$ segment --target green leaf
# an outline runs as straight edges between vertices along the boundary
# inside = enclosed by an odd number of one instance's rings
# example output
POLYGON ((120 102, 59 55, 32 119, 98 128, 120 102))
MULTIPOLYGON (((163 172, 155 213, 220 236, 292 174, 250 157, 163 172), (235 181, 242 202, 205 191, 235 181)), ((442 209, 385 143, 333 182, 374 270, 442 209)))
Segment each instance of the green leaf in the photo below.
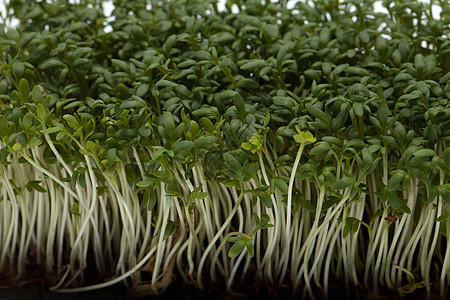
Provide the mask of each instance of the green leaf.
POLYGON ((142 84, 137 88, 136 93, 136 95, 139 97, 144 97, 147 93, 149 91, 150 87, 148 84, 142 84))
POLYGON ((31 181, 26 184, 27 191, 32 192, 32 190, 35 190, 41 193, 45 193, 48 191, 45 188, 40 185, 39 186, 40 181, 31 181))
POLYGON ((45 134, 49 134, 62 131, 64 129, 60 127, 49 127, 51 128, 47 128, 43 130, 40 130, 41 133, 45 134))
POLYGON ((265 24, 263 27, 263 31, 267 34, 268 34, 271 39, 273 40, 277 38, 279 33, 278 28, 278 26, 269 24, 265 24))
POLYGON ((65 67, 66 65, 61 61, 60 60, 51 58, 52 59, 49 59, 39 65, 39 68, 44 69, 46 69, 54 67, 65 67))
POLYGON ((359 228, 359 225, 361 222, 362 221, 358 219, 353 217, 347 217, 345 221, 345 225, 343 231, 343 237, 346 238, 349 234, 351 229, 355 234, 359 228))
POLYGON ((242 173, 242 168, 239 162, 233 155, 229 153, 225 153, 223 156, 225 163, 226 167, 238 175, 242 173))
POLYGON ((12 151, 19 151, 23 149, 21 148, 23 148, 21 143, 17 142, 12 146, 12 151))
POLYGON ((157 191, 153 190, 146 189, 143 196, 143 205, 148 211, 152 211, 155 206, 157 201, 156 192, 157 191))
POLYGON ((146 179, 148 180, 143 180, 136 183, 137 186, 143 188, 149 187, 149 186, 153 185, 155 181, 152 179, 146 179))
POLYGON ((258 59, 254 59, 242 65, 240 68, 244 70, 252 69, 257 68, 264 67, 268 65, 268 63, 264 60, 258 59))
POLYGON ((76 202, 74 202, 71 207, 70 210, 72 214, 76 217, 80 217, 79 210, 79 204, 76 202))
POLYGON ((39 120, 43 121, 45 119, 47 112, 46 114, 46 110, 44 106, 40 103, 37 105, 36 112, 37 116, 39 120))
POLYGON ((276 186, 282 193, 287 194, 288 190, 288 185, 285 181, 278 177, 277 177, 273 178, 273 179, 276 186))
POLYGON ((30 92, 30 88, 28 83, 26 79, 22 78, 19 83, 19 92, 27 99, 28 99, 30 92))
POLYGON ((385 126, 387 123, 388 118, 390 114, 390 111, 386 103, 381 103, 378 107, 377 113, 377 117, 382 127, 386 127, 385 126))
POLYGON ((265 192, 261 191, 257 191, 256 194, 261 201, 265 207, 270 208, 268 209, 272 208, 272 200, 270 196, 270 195, 265 192))
POLYGON ((197 200, 201 200, 207 197, 209 193, 207 192, 193 191, 189 196, 188 200, 190 203, 194 203, 197 200))
POLYGON ((448 207, 449 205, 450 207, 450 184, 445 184, 441 186, 438 186, 437 189, 439 194, 442 198, 448 207))
POLYGON ((175 83, 164 79, 162 79, 158 81, 155 86, 156 88, 161 87, 175 87, 179 85, 175 83))
POLYGON ((331 184, 331 188, 334 190, 342 190, 350 186, 355 183, 355 182, 354 178, 350 177, 344 177, 334 182, 336 183, 331 184))
POLYGON ((317 106, 307 103, 305 106, 309 113, 313 116, 317 118, 326 123, 330 122, 329 121, 329 117, 320 109, 317 106))
POLYGON ((300 134, 294 135, 294 139, 297 143, 307 145, 315 142, 316 140, 310 132, 300 132, 300 130, 296 126, 297 132, 300 134))
POLYGON ((115 136, 119 139, 131 139, 136 137, 138 133, 138 129, 134 128, 122 128, 115 133, 115 136))
POLYGON ((67 114, 63 116, 63 118, 72 129, 76 131, 76 130, 80 129, 80 125, 76 118, 74 116, 67 114))
POLYGON ((0 135, 1 133, 2 137, 8 135, 9 131, 9 127, 8 122, 5 116, 4 115, 0 115, 0 135))
POLYGON ((247 240, 246 243, 247 250, 251 258, 252 257, 254 256, 254 246, 251 240, 247 240))
POLYGON ((403 180, 406 174, 402 171, 398 171, 400 172, 396 172, 393 176, 390 177, 387 185, 387 189, 390 191, 394 191, 397 187, 403 180))
POLYGON ((246 240, 243 238, 241 238, 233 244, 228 253, 228 256, 231 258, 237 257, 242 251, 246 245, 246 240))
POLYGON ((386 197, 392 208, 397 209, 399 208, 400 202, 396 191, 390 191, 386 189, 385 191, 386 195, 386 197))
POLYGON ((446 164, 447 168, 449 168, 450 170, 450 148, 449 148, 445 149, 445 150, 443 154, 444 163, 446 164))
POLYGON ((172 148, 175 153, 180 153, 178 152, 189 150, 193 148, 195 144, 194 143, 194 142, 188 140, 184 140, 182 141, 178 141, 173 144, 172 148))
POLYGON ((106 155, 108 164, 111 166, 115 163, 116 159, 116 156, 117 152, 116 148, 112 148, 107 150, 106 155))
POLYGON ((436 154, 433 150, 429 149, 421 149, 417 151, 414 154, 415 157, 420 157, 435 156, 436 154))
POLYGON ((363 108, 362 104, 357 102, 358 103, 354 103, 353 108, 355 115, 360 116, 358 117, 362 117, 364 114, 363 108))

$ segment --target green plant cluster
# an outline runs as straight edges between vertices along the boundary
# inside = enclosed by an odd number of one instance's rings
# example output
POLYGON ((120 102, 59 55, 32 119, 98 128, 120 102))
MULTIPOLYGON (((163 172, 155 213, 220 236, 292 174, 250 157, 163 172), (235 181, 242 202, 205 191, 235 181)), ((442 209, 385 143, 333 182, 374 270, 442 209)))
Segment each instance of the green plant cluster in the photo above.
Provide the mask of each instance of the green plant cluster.
POLYGON ((246 290, 240 283, 245 278, 275 288, 287 285, 293 294, 314 297, 321 293, 328 294, 329 286, 342 281, 347 291, 356 286, 362 291, 389 288, 403 294, 433 285, 440 286, 442 295, 450 279, 449 207, 450 193, 450 6, 447 1, 382 1, 388 13, 373 12, 374 1, 346 0, 298 1, 292 9, 271 1, 249 0, 227 0, 226 11, 220 12, 215 0, 115 1, 111 19, 104 16, 102 0, 80 1, 77 5, 62 1, 10 0, 0 28, 0 249, 0 274, 11 280, 26 277, 28 269, 37 265, 56 290, 70 292, 103 287, 123 280, 136 295, 162 292, 175 277, 203 289, 206 284, 224 279, 227 289, 246 290), (13 17, 20 22, 15 29, 4 25, 13 17), (441 6, 440 17, 432 14, 432 5, 441 6))

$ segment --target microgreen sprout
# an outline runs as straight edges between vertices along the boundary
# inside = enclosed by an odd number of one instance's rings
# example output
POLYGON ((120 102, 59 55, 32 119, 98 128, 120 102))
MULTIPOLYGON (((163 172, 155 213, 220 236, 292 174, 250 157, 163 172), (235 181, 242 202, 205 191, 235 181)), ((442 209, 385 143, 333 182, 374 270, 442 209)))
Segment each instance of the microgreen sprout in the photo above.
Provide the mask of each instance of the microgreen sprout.
POLYGON ((224 285, 231 295, 237 291, 279 294, 313 299, 328 294, 332 285, 351 298, 355 286, 364 293, 383 293, 390 290, 402 296, 423 288, 431 298, 437 288, 444 300, 449 283, 450 255, 450 114, 449 13, 447 1, 382 1, 387 13, 374 11, 374 1, 296 1, 292 8, 287 1, 227 1, 223 12, 215 1, 114 1, 111 17, 106 18, 103 9, 107 1, 28 1, 7 1, 0 28, 0 285, 16 285, 33 279, 28 271, 32 267, 53 292, 82 292, 122 283, 134 297, 159 294, 179 280, 203 290, 224 285), (14 18, 19 22, 14 29, 8 23, 14 18), (432 12, 440 6, 440 15, 432 12))

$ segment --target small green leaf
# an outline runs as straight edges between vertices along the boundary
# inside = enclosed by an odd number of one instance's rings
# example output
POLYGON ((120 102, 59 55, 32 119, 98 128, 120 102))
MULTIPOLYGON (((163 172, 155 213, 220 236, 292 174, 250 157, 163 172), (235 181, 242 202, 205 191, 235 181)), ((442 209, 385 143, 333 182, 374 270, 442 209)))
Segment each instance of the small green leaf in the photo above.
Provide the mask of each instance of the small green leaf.
POLYGON ((230 249, 228 253, 228 256, 231 258, 237 257, 242 251, 246 245, 246 241, 245 239, 241 237, 238 241, 236 241, 230 249))
POLYGON ((28 99, 30 92, 30 88, 28 83, 26 79, 22 78, 19 83, 19 92, 27 99, 28 99))
POLYGON ((155 206, 157 201, 156 192, 153 190, 146 189, 143 196, 143 206, 149 211, 153 210, 153 209, 155 206))
POLYGON ((115 163, 116 159, 116 156, 117 152, 116 148, 112 148, 107 150, 106 155, 108 164, 111 166, 115 163))
POLYGON ((76 131, 76 130, 80 129, 80 125, 76 118, 74 116, 67 114, 63 116, 63 118, 72 129, 76 131))
POLYGON ((331 184, 331 188, 334 190, 342 190, 350 186, 355 183, 355 182, 354 178, 350 177, 343 177, 335 182, 334 184, 331 184))
POLYGON ((197 200, 201 200, 207 197, 208 196, 208 192, 193 191, 189 196, 188 200, 190 203, 194 203, 197 200))
POLYGON ((295 135, 294 134, 294 139, 297 143, 306 145, 314 143, 316 140, 310 132, 300 132, 300 131, 296 125, 297 130, 299 134, 295 135))
POLYGON ((263 67, 267 66, 268 64, 265 60, 259 59, 254 59, 244 64, 240 67, 242 70, 246 70, 251 69, 263 67))
POLYGON ((251 258, 252 257, 254 256, 254 246, 251 240, 247 240, 246 243, 247 250, 251 258))
POLYGON ((60 127, 51 127, 40 131, 41 133, 45 134, 49 134, 61 131, 64 129, 60 127))
POLYGON ((79 204, 76 202, 74 202, 71 207, 70 210, 72 214, 76 217, 80 217, 79 208, 79 204))
POLYGON ((143 188, 149 187, 151 185, 155 182, 153 179, 146 179, 148 180, 143 180, 136 183, 137 186, 143 188))
POLYGON ((147 93, 150 88, 148 84, 143 84, 139 86, 136 91, 136 95, 139 97, 144 97, 147 93))
POLYGON ((431 149, 423 149, 416 151, 414 154, 415 157, 421 157, 434 156, 437 154, 431 149))
POLYGON ((19 151, 23 148, 21 143, 17 142, 12 146, 12 151, 19 151))
POLYGON ((53 58, 49 59, 39 65, 39 68, 44 69, 50 68, 53 67, 65 67, 65 64, 61 61, 57 59, 53 58))
POLYGON ((44 121, 44 120, 46 116, 46 110, 44 106, 40 103, 37 105, 36 112, 37 116, 40 121, 44 121))
POLYGON ((444 184, 444 185, 437 187, 439 194, 442 198, 448 207, 449 205, 450 207, 450 184, 444 184))
POLYGON ((362 222, 358 219, 353 217, 347 217, 345 223, 345 225, 343 231, 343 237, 346 238, 349 234, 351 229, 354 233, 356 233, 359 227, 359 224, 362 222))
POLYGON ((387 185, 387 189, 390 191, 391 191, 395 190, 400 183, 401 183, 404 178, 406 174, 404 172, 400 171, 401 172, 397 172, 392 176, 390 177, 387 185))
POLYGON ((386 197, 390 204, 392 208, 397 209, 399 208, 400 202, 396 191, 392 191, 386 190, 386 197))
POLYGON ((32 190, 35 190, 41 193, 45 193, 48 191, 45 188, 40 185, 39 186, 40 181, 31 181, 27 183, 26 187, 29 192, 32 192, 32 190))
POLYGON ((233 155, 229 153, 225 153, 223 156, 225 163, 228 169, 239 175, 240 174, 242 173, 242 168, 239 162, 233 155))
POLYGON ((450 170, 450 148, 447 148, 443 153, 443 158, 444 162, 448 169, 449 168, 450 170))
POLYGON ((175 87, 179 85, 175 83, 164 79, 162 79, 158 81, 155 86, 156 88, 161 87, 175 87))
POLYGON ((268 209, 272 208, 272 201, 271 197, 267 193, 262 191, 260 191, 256 192, 256 194, 261 201, 265 207, 270 208, 268 209))

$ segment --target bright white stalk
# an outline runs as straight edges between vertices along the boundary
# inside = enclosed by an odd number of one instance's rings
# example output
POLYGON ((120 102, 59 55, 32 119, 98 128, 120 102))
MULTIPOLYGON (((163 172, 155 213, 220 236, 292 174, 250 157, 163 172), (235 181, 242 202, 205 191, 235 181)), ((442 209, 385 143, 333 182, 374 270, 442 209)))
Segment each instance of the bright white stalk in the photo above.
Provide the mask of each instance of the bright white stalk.
MULTIPOLYGON (((228 277, 227 286, 228 291, 231 287, 233 280, 233 279, 242 260, 247 251, 246 250, 245 248, 244 248, 238 258, 233 258, 231 261, 231 272, 227 277, 227 279, 228 277)), ((239 206, 237 214, 238 220, 238 225, 239 223, 238 230, 240 232, 247 232, 251 230, 250 228, 245 228, 245 219, 243 216, 242 206, 239 206)), ((247 193, 244 197, 245 202, 247 205, 252 202, 248 194, 247 193)), ((252 218, 249 219, 252 220, 252 218)))
MULTIPOLYGON (((97 200, 96 188, 95 177, 93 177, 93 172, 89 160, 89 159, 86 155, 85 158, 88 168, 88 172, 89 176, 86 180, 86 194, 84 198, 80 203, 81 208, 87 208, 83 209, 82 220, 81 226, 77 233, 77 237, 74 243, 73 248, 74 249, 80 248, 83 253, 82 260, 78 263, 80 263, 80 268, 82 271, 85 264, 85 255, 83 254, 87 252, 87 246, 89 242, 89 228, 88 226, 91 221, 92 216, 96 208, 97 200), (88 201, 87 196, 90 195, 92 196, 90 209, 88 208, 88 204, 84 201, 88 201), (89 186, 88 179, 90 178, 93 185, 92 187, 89 186)), ((92 225, 94 226, 94 240, 100 245, 100 241, 98 235, 95 234, 98 230, 94 220, 92 220, 92 225)), ((71 262, 74 262, 75 260, 76 251, 71 251, 71 262)), ((94 251, 96 256, 96 260, 99 259, 98 255, 98 251, 94 251)), ((83 272, 80 274, 83 275, 83 272)))
MULTIPOLYGON (((411 215, 407 214, 408 213, 403 213, 402 217, 400 218, 400 222, 396 224, 393 237, 389 246, 389 251, 386 259, 387 261, 397 263, 400 255, 405 238, 408 233, 407 229, 409 226, 410 221, 413 214, 413 209, 411 215), (392 258, 394 254, 395 249, 397 249, 396 256, 394 260, 392 258)), ((394 278, 394 268, 387 267, 385 270, 385 278, 387 286, 391 289, 395 288, 394 287, 394 282, 391 281, 391 274, 394 278)), ((410 208, 415 200, 413 192, 408 192, 408 199, 407 204, 410 208)), ((412 181, 412 177, 410 180, 410 185, 411 189, 412 181)))
MULTIPOLYGON (((20 235, 19 241, 12 243, 11 253, 18 251, 17 260, 17 274, 20 278, 25 271, 25 263, 28 248, 25 247, 26 236, 31 218, 29 213, 30 201, 30 193, 26 190, 24 190, 16 196, 18 200, 17 205, 19 210, 20 220, 20 233, 16 232, 20 235), (16 245, 19 247, 16 249, 16 245)), ((13 151, 11 165, 7 166, 1 168, 2 172, 0 176, 0 183, 4 179, 9 178, 7 185, 10 179, 17 185, 23 188, 29 181, 28 175, 33 173, 24 169, 29 166, 23 164, 19 164, 17 154, 13 151)), ((13 260, 10 263, 10 269, 13 270, 12 264, 13 260)), ((2 244, 1 237, 0 238, 0 244, 2 244)), ((4 199, 6 203, 6 195, 4 199)), ((10 199, 11 202, 14 199, 10 199)))
MULTIPOLYGON (((358 253, 357 248, 359 244, 358 243, 358 235, 361 229, 361 223, 356 233, 350 233, 352 236, 352 242, 351 251, 349 256, 351 257, 350 269, 352 281, 354 286, 359 286, 358 272, 355 259, 356 260, 358 253)), ((356 211, 354 215, 354 216, 360 220, 362 220, 364 212, 366 200, 366 194, 363 194, 361 198, 361 202, 359 204, 358 202, 354 203, 354 206, 356 211)))
MULTIPOLYGON (((344 195, 340 202, 336 204, 334 209, 330 209, 324 219, 321 225, 315 230, 310 233, 304 242, 304 244, 298 256, 302 257, 309 248, 313 241, 316 237, 320 231, 322 231, 336 214, 341 211, 342 207, 347 202, 349 198, 349 194, 350 190, 348 190, 344 195)), ((303 275, 306 266, 303 264, 295 279, 293 287, 293 294, 298 288, 299 283, 300 285, 300 280, 303 275)))
MULTIPOLYGON (((310 242, 305 242, 305 245, 301 251, 300 257, 304 257, 304 261, 301 269, 303 269, 305 281, 306 289, 312 298, 314 298, 311 285, 309 279, 310 279, 308 269, 309 259, 312 254, 312 250, 313 251, 315 247, 317 252, 317 238, 311 239, 310 238, 310 242)), ((320 219, 321 212, 323 203, 325 198, 325 188, 318 186, 318 195, 316 205, 315 218, 309 235, 313 235, 316 236, 323 232, 322 230, 318 230, 320 219)), ((321 228, 325 229, 329 224, 324 222, 321 224, 321 228)), ((299 274, 303 272, 301 270, 299 274)), ((308 235, 307 240, 309 239, 308 235)), ((306 297, 306 294, 303 295, 306 297)))
POLYGON ((383 232, 381 236, 380 246, 379 246, 377 259, 373 270, 372 277, 374 281, 374 290, 376 294, 378 291, 378 282, 382 283, 383 281, 384 269, 385 263, 385 259, 383 259, 386 255, 387 254, 388 242, 388 229, 389 225, 385 224, 387 225, 384 225, 383 232))
POLYGON ((50 214, 49 223, 49 227, 47 231, 46 252, 45 250, 46 258, 46 270, 49 274, 53 271, 55 264, 55 257, 53 253, 54 251, 54 243, 56 239, 57 228, 57 224, 60 213, 60 200, 57 196, 54 185, 53 186, 52 181, 48 181, 46 187, 45 185, 42 187, 46 188, 50 198, 45 200, 51 203, 48 208, 50 214))
MULTIPOLYGON (((291 278, 295 278, 299 271, 300 262, 303 258, 297 254, 300 252, 303 245, 303 238, 306 239, 307 235, 310 231, 311 226, 310 221, 311 223, 311 214, 305 209, 299 206, 298 211, 298 217, 300 222, 300 226, 295 226, 296 230, 295 233, 298 237, 294 238, 294 243, 292 247, 292 255, 291 270, 290 274, 291 278)), ((303 192, 306 201, 312 201, 311 196, 311 187, 309 183, 305 181, 303 192)))
POLYGON ((4 213, 4 221, 5 221, 3 225, 5 229, 4 233, 4 237, 2 241, 2 249, 0 257, 0 271, 4 269, 6 257, 9 257, 10 260, 13 260, 13 256, 15 252, 11 253, 10 249, 12 244, 11 240, 12 241, 14 233, 17 229, 16 228, 18 225, 18 220, 15 215, 18 214, 17 207, 17 200, 12 187, 7 178, 4 178, 3 182, 6 187, 6 191, 10 200, 10 201, 1 201, 7 203, 9 202, 9 210, 4 213))
MULTIPOLYGON (((62 216, 59 220, 60 222, 58 227, 60 228, 58 239, 57 263, 57 265, 58 275, 62 275, 58 273, 62 270, 62 260, 64 248, 64 243, 66 224, 67 216, 69 209, 68 201, 69 201, 68 197, 68 193, 64 190, 63 203, 62 212, 62 216)), ((72 230, 70 231, 69 232, 69 239, 73 234, 73 230, 72 230)), ((68 228, 72 228, 71 226, 67 226, 68 228)), ((57 191, 60 192, 62 191, 57 191)))
MULTIPOLYGON (((189 208, 189 206, 185 206, 185 213, 186 219, 188 223, 189 229, 189 237, 187 241, 185 242, 188 249, 187 250, 187 257, 189 269, 188 273, 190 277, 193 274, 194 270, 193 252, 194 244, 195 243, 199 244, 195 229, 189 208)), ((181 248, 178 254, 178 265, 181 265, 181 260, 183 251, 185 247, 181 248)))
POLYGON ((317 286, 321 286, 320 281, 319 283, 320 278, 320 274, 321 268, 324 262, 323 260, 325 256, 326 252, 332 245, 330 242, 330 236, 331 238, 331 242, 333 241, 333 237, 337 227, 339 226, 338 215, 336 215, 332 222, 330 226, 323 229, 327 229, 320 233, 320 243, 317 248, 315 252, 314 259, 312 266, 309 273, 308 280, 313 274, 317 286))
POLYGON ((71 194, 72 197, 78 200, 78 195, 73 192, 68 186, 67 188, 67 184, 63 182, 57 177, 53 174, 49 172, 40 166, 30 158, 30 156, 24 151, 20 153, 22 154, 22 156, 34 167, 38 170, 52 179, 56 182, 62 187, 67 190, 69 194, 71 194))
MULTIPOLYGON (((202 274, 203 266, 211 250, 215 245, 216 242, 228 226, 231 221, 231 220, 238 209, 241 203, 244 198, 244 191, 242 190, 241 191, 237 200, 232 210, 223 224, 216 234, 213 239, 205 250, 200 261, 200 263, 198 267, 197 284, 199 288, 203 290, 204 288, 202 281, 202 274)), ((241 184, 242 189, 244 189, 243 188, 243 184, 241 184)))
MULTIPOLYGON (((21 200, 14 192, 11 185, 9 184, 9 180, 7 180, 10 193, 11 193, 12 197, 10 198, 12 211, 11 214, 12 219, 10 225, 12 232, 11 243, 11 247, 9 253, 9 267, 12 272, 14 269, 14 264, 17 244, 19 229, 19 223, 20 205, 19 201, 21 200)), ((22 174, 17 174, 19 178, 22 174)))
MULTIPOLYGON (((159 228, 158 248, 157 249, 155 263, 152 273, 152 280, 151 278, 152 290, 157 291, 156 287, 156 283, 158 278, 159 273, 164 250, 165 242, 164 244, 165 236, 165 231, 167 226, 168 218, 170 211, 170 207, 165 207, 171 202, 166 196, 163 191, 160 196, 160 202, 161 206, 160 209, 160 213, 157 224, 157 228, 159 228)), ((165 190, 164 189, 164 183, 161 183, 161 191, 165 190)))
MULTIPOLYGON (((170 252, 167 256, 168 257, 167 262, 171 261, 173 256, 176 255, 184 239, 186 231, 186 227, 184 222, 182 222, 183 217, 183 213, 178 200, 176 200, 175 203, 175 207, 177 212, 178 218, 180 221, 180 225, 181 229, 180 230, 180 234, 175 244, 172 248, 170 252)), ((167 266, 164 267, 167 268, 167 266)))
MULTIPOLYGON (((342 230, 341 235, 342 251, 341 251, 343 267, 344 271, 345 283, 345 287, 346 295, 347 293, 348 295, 350 286, 349 285, 349 269, 348 271, 349 265, 348 257, 347 255, 348 239, 344 239, 343 232, 342 230)), ((347 211, 348 207, 344 206, 343 213, 343 221, 344 225, 347 217, 347 211)))
POLYGON ((294 233, 292 249, 292 257, 290 277, 293 278, 298 274, 298 266, 300 265, 301 257, 297 254, 301 252, 303 233, 307 234, 304 229, 304 225, 306 216, 310 214, 300 207, 297 212, 294 219, 294 225, 297 229, 294 233))
MULTIPOLYGON (((450 269, 450 242, 447 241, 446 252, 445 250, 444 261, 442 267, 440 278, 440 291, 441 299, 444 299, 445 293, 446 282, 446 278, 450 269)), ((447 236, 450 236, 450 225, 447 224, 447 226, 446 230, 447 236)))
MULTIPOLYGON (((135 242, 135 232, 133 219, 127 202, 123 197, 119 190, 119 187, 116 180, 113 178, 108 177, 110 176, 104 176, 109 184, 109 186, 113 191, 117 199, 118 205, 120 212, 120 216, 122 221, 123 231, 125 235, 125 240, 122 240, 122 243, 128 243, 129 246, 133 245, 134 248, 135 242)), ((122 251, 119 260, 123 259, 123 255, 126 255, 122 251)), ((128 253, 129 257, 135 253, 133 249, 132 253, 128 253)), ((118 263, 118 268, 120 265, 118 263)))
MULTIPOLYGON (((427 290, 429 293, 431 289, 430 284, 430 275, 431 261, 433 257, 435 249, 436 249, 436 244, 439 237, 439 233, 440 225, 435 223, 435 228, 431 247, 430 248, 425 266, 424 277, 427 290)), ((433 217, 442 215, 443 204, 442 201, 438 196, 437 203, 437 211, 435 216, 433 213, 433 217)), ((430 232, 431 234, 432 227, 431 225, 430 228, 430 232)))
POLYGON ((150 258, 156 250, 158 245, 154 245, 150 250, 144 258, 132 268, 128 271, 120 276, 119 276, 112 280, 98 284, 94 285, 77 288, 61 289, 53 289, 52 291, 56 292, 65 293, 77 293, 91 291, 93 290, 105 288, 111 286, 124 280, 140 269, 150 258))
POLYGON ((244 249, 240 254, 235 264, 232 269, 227 281, 227 290, 230 290, 235 276, 237 272, 239 266, 243 258, 247 255, 247 251, 244 249))
POLYGON ((127 180, 125 172, 124 165, 120 163, 118 172, 119 184, 121 185, 118 185, 121 192, 122 198, 125 202, 126 207, 130 209, 132 213, 132 217, 130 221, 130 236, 132 240, 131 244, 125 244, 125 250, 128 255, 128 266, 134 265, 136 262, 136 249, 137 245, 136 241, 140 238, 137 233, 136 215, 138 214, 137 205, 138 201, 132 196, 133 194, 127 180))
POLYGON ((283 251, 282 257, 280 259, 280 265, 283 265, 281 270, 279 279, 278 284, 281 285, 284 280, 287 269, 289 263, 290 253, 290 240, 291 222, 292 212, 291 214, 292 204, 292 194, 295 177, 297 170, 305 144, 306 143, 302 142, 299 147, 294 163, 289 182, 288 189, 287 201, 286 210, 286 226, 285 243, 285 247, 283 251))
POLYGON ((337 223, 337 228, 331 240, 331 242, 328 249, 328 254, 326 258, 324 270, 324 284, 323 284, 326 297, 328 298, 328 293, 329 275, 329 271, 331 263, 331 259, 333 258, 333 252, 334 248, 342 230, 343 225, 341 221, 338 225, 337 223))
MULTIPOLYGON (((423 233, 428 226, 429 226, 428 221, 432 212, 427 205, 425 208, 421 210, 421 214, 415 230, 408 243, 405 248, 405 250, 402 254, 401 258, 400 263, 395 262, 400 268, 404 268, 404 263, 408 258, 408 261, 406 269, 410 269, 414 256, 417 245, 423 237, 423 233)), ((396 282, 394 281, 393 283, 398 286, 401 286, 402 282, 402 272, 398 272, 398 277, 396 282)), ((403 269, 393 268, 394 269, 402 270, 403 269)), ((393 278, 395 277, 391 276, 393 278)))
MULTIPOLYGON (((25 263, 27 251, 28 250, 25 246, 26 238, 27 231, 29 227, 29 216, 30 196, 28 191, 24 191, 19 203, 19 207, 21 212, 21 226, 20 241, 19 245, 18 250, 17 264, 18 276, 22 276, 25 272, 25 263)), ((1 233, 0 236, 0 244, 2 243, 1 238, 1 233)))
POLYGON ((97 180, 92 167, 90 160, 90 158, 85 156, 89 177, 90 181, 86 180, 87 189, 91 195, 91 207, 88 215, 84 217, 91 221, 93 232, 93 240, 94 244, 93 247, 95 259, 97 265, 97 269, 103 274, 105 271, 104 258, 102 252, 103 246, 100 237, 98 225, 99 225, 97 216, 98 212, 98 203, 97 184, 97 180))
MULTIPOLYGON (((213 256, 213 261, 210 268, 210 276, 215 279, 215 275, 216 263, 221 252, 224 248, 227 243, 228 243, 228 239, 234 236, 240 236, 244 238, 249 238, 249 236, 243 233, 239 232, 230 232, 223 238, 220 244, 217 248, 213 256)), ((245 248, 242 252, 246 252, 245 248)))
MULTIPOLYGON (((273 193, 270 195, 272 202, 274 215, 274 219, 272 216, 272 211, 267 208, 265 208, 266 213, 269 213, 270 218, 274 220, 274 228, 267 228, 267 234, 272 236, 268 239, 268 243, 264 257, 263 257, 260 265, 261 267, 258 267, 257 272, 258 274, 260 272, 261 268, 266 263, 267 259, 278 260, 274 255, 273 251, 275 247, 279 242, 280 237, 279 236, 281 232, 281 221, 278 204, 275 197, 273 193)), ((269 185, 270 181, 266 171, 265 166, 262 155, 258 151, 258 156, 261 170, 263 177, 265 185, 269 185)), ((272 279, 270 272, 268 275, 271 281, 272 279)), ((271 164, 272 170, 275 167, 271 164)), ((279 195, 279 193, 275 193, 275 195, 279 195)), ((267 159, 271 162, 269 158, 267 159)))
MULTIPOLYGON (((178 268, 182 268, 181 267, 182 254, 187 246, 187 255, 189 270, 188 272, 189 276, 192 276, 194 269, 193 251, 196 249, 195 245, 199 246, 200 245, 198 233, 200 230, 200 225, 195 228, 194 221, 194 215, 190 213, 189 204, 185 203, 185 213, 186 219, 188 223, 189 229, 189 238, 185 241, 186 246, 183 245, 177 255, 177 264, 178 268)), ((178 168, 174 168, 174 175, 177 179, 177 180, 185 191, 185 193, 190 193, 194 190, 194 186, 190 181, 186 179, 182 180, 178 172, 178 168)))

